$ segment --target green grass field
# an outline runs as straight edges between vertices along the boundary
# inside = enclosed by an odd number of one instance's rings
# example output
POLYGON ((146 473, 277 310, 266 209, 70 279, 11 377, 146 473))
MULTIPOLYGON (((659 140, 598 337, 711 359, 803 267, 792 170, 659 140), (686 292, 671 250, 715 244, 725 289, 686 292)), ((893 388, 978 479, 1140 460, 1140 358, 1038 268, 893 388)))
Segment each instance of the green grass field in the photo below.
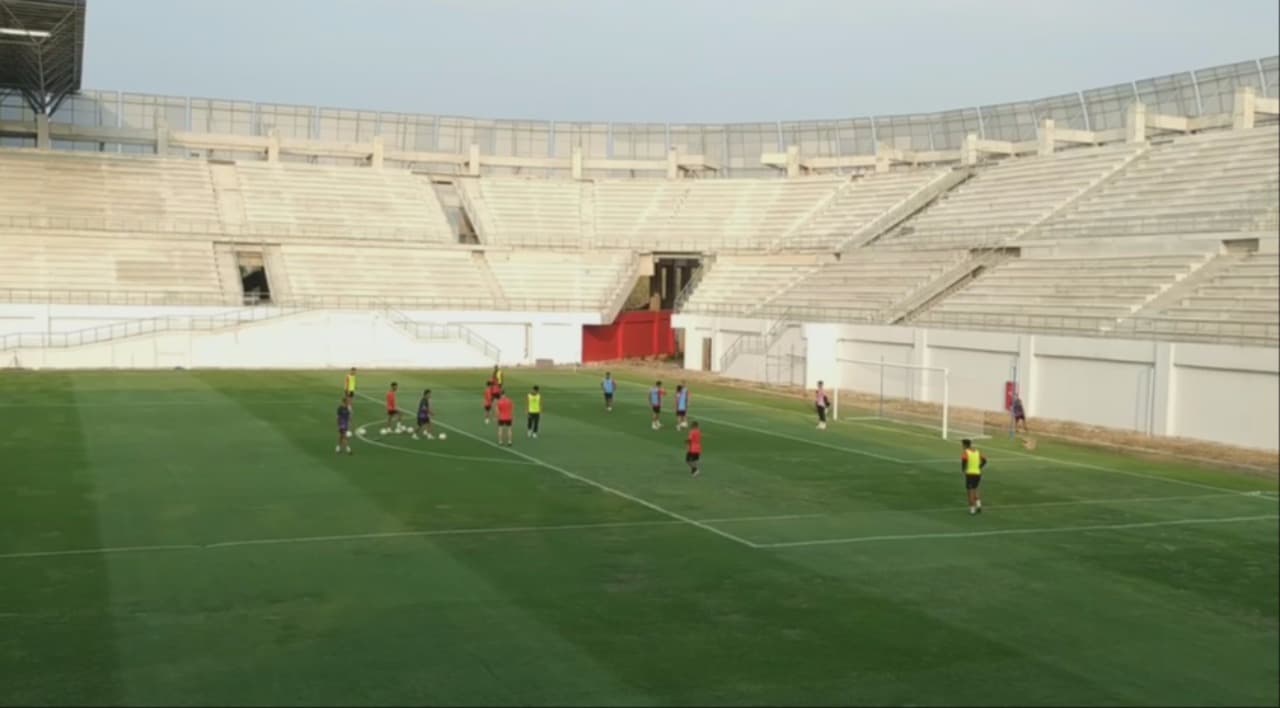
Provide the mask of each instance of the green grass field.
POLYGON ((1044 442, 1033 456, 1001 439, 981 441, 991 461, 983 485, 986 514, 968 515, 955 442, 883 422, 841 422, 819 433, 804 402, 696 384, 692 409, 705 431, 704 474, 691 480, 683 463, 683 432, 649 429, 643 381, 623 381, 616 412, 604 413, 595 372, 510 371, 507 384, 519 402, 532 382, 544 387, 543 437, 499 450, 479 411, 482 373, 362 372, 355 421, 372 432, 348 457, 333 453, 341 372, 6 373, 0 423, 0 703, 7 704, 1259 704, 1280 703, 1276 480, 1128 458, 1044 442), (399 380, 403 407, 431 386, 447 442, 378 436, 385 384, 399 380))

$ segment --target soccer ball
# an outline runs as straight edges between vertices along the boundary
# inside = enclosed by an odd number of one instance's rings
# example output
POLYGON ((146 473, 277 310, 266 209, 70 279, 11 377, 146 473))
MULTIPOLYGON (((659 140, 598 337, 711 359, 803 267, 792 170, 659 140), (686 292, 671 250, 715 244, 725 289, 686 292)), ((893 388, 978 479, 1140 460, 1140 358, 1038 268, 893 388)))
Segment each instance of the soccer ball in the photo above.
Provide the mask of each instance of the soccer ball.
POLYGON ((350 438, 352 434, 353 433, 349 430, 345 431, 345 436, 346 438, 350 438))
POLYGON ((443 440, 447 439, 447 434, 442 432, 438 435, 438 439, 443 441, 443 440))
POLYGON ((385 427, 380 429, 380 433, 381 435, 385 435, 389 433, 390 429, 385 427))

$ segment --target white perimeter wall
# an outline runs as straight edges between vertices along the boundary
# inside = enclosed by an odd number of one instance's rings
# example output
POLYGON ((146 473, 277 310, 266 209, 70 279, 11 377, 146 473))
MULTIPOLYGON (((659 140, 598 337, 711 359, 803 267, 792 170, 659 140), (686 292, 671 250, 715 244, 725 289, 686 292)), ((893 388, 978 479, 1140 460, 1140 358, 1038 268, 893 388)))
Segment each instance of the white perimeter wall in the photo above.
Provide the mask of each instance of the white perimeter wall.
MULTIPOLYGON (((948 368, 951 405, 994 411, 1003 410, 1004 382, 1016 376, 1028 415, 1159 435, 1180 436, 1269 450, 1280 450, 1280 360, 1274 348, 948 330, 907 327, 814 323, 803 325, 806 348, 806 386, 813 387, 818 380, 869 393, 880 390, 880 361, 948 368)), ((712 368, 717 371, 724 346, 742 332, 761 332, 768 322, 677 314, 673 324, 686 330, 686 368, 701 369, 700 338, 711 337, 713 344, 712 368)), ((921 400, 941 402, 942 393, 930 375, 917 376, 887 367, 883 385, 888 393, 911 388, 921 400)), ((739 357, 725 374, 755 381, 770 381, 761 357, 739 357)))
MULTIPOLYGON (((491 366, 493 362, 481 351, 461 342, 418 340, 392 324, 381 313, 368 311, 316 310, 243 325, 218 332, 166 332, 74 347, 7 351, 0 354, 0 367, 57 368, 325 368, 366 367, 466 368, 491 366)), ((582 324, 598 322, 598 313, 566 314, 479 312, 404 312, 417 322, 463 325, 499 348, 504 365, 529 364, 540 358, 558 363, 581 363, 582 324)), ((16 333, 68 333, 111 324, 165 316, 206 316, 229 312, 234 308, 48 306, 0 306, 0 335, 16 333)))

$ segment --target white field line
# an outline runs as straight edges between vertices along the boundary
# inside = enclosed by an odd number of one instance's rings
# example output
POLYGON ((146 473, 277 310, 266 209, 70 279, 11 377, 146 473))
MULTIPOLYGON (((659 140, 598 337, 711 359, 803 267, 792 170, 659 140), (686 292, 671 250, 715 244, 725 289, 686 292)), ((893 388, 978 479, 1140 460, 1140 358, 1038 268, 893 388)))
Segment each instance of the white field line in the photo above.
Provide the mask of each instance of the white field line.
MULTIPOLYGON (((1011 449, 997 448, 1001 453, 1063 465, 1148 479, 1219 492, 1235 493, 1242 496, 1257 497, 1256 491, 1271 493, 1267 490, 1233 490, 1219 486, 1187 481, 1168 477, 1112 468, 1081 462, 1027 453, 1011 449)), ((941 440, 938 436, 865 422, 860 419, 842 419, 865 427, 932 440, 936 442, 941 440)), ((757 404, 730 400, 708 394, 696 394, 701 398, 711 398, 750 407, 762 408, 779 413, 800 415, 799 412, 784 411, 757 404)), ((828 444, 801 438, 791 438, 799 441, 830 448, 828 444)), ((903 463, 916 463, 917 461, 900 460, 887 457, 880 457, 888 461, 903 463)), ((868 453, 845 448, 839 448, 845 451, 872 456, 868 453)), ((744 426, 717 421, 722 424, 726 424, 736 427, 744 426)), ((792 437, 777 433, 767 433, 782 437, 792 437)), ((752 428, 745 428, 759 432, 768 432, 752 428)), ((711 420, 701 416, 694 416, 703 419, 711 420)))
POLYGON ((1053 527, 1025 528, 964 532, 945 532, 895 535, 883 535, 771 543, 757 543, 756 548, 789 548, 828 545, 931 539, 946 539, 1017 535, 1119 530, 1164 527, 1168 526, 1226 524, 1280 519, 1280 515, 1269 515, 1205 518, 1192 518, 1162 521, 1053 527))
MULTIPOLYGON (((1260 495, 1254 492, 1268 492, 1268 490, 1234 490, 1224 487, 1188 481, 1169 477, 1113 468, 1082 462, 1033 454, 1012 449, 996 448, 1000 454, 1005 454, 1048 462, 1056 464, 1141 478, 1220 492, 1233 493, 1243 496, 1256 497, 1260 495)), ((900 430, 872 424, 862 424, 866 427, 873 428, 906 435, 936 439, 929 436, 911 431, 900 430)))
MULTIPOLYGON (((558 466, 509 447, 505 447, 462 429, 439 421, 432 421, 441 427, 473 439, 507 453, 529 461, 565 476, 645 507, 669 517, 704 530, 747 547, 754 547, 754 543, 705 523, 667 509, 657 504, 580 475, 558 466)), ((366 395, 358 394, 367 399, 377 401, 366 395)))
POLYGON ((698 420, 712 422, 722 425, 749 431, 778 438, 790 440, 815 446, 900 464, 909 464, 913 461, 888 456, 857 449, 805 438, 785 433, 763 429, 709 417, 702 415, 693 416, 698 420))
MULTIPOLYGON (((998 510, 1066 506, 1111 505, 1117 505, 1199 500, 1219 498, 1236 498, 1241 495, 1234 493, 1179 495, 1151 497, 1132 497, 1083 499, 1005 504, 1000 503, 988 504, 985 508, 989 510, 993 508, 998 510)), ((927 513, 963 510, 965 506, 954 504, 942 507, 860 510, 845 512, 830 512, 821 516, 831 518, 858 515, 903 513, 927 513)), ((1260 494, 1250 494, 1247 496, 1260 496, 1260 494)))
MULTIPOLYGON (((173 551, 195 551, 258 546, 354 541, 422 537, 535 533, 576 530, 685 525, 686 521, 672 518, 640 521, 583 523, 575 524, 512 526, 502 527, 479 527, 315 536, 247 539, 199 544, 167 544, 6 553, 0 555, 0 560, 9 560, 86 555, 173 551)), ((725 523, 798 519, 817 517, 823 514, 789 514, 783 515, 732 517, 704 519, 699 523, 725 523)))

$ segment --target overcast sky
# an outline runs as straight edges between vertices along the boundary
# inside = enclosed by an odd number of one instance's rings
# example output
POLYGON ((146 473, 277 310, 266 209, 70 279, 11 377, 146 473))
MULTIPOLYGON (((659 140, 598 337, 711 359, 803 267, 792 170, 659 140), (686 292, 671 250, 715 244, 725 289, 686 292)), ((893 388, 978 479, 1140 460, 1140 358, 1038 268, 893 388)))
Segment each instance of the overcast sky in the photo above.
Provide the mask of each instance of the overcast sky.
POLYGON ((1280 3, 1273 0, 557 0, 89 0, 84 88, 336 107, 485 117, 636 122, 729 122, 824 118, 930 111, 1027 99, 1278 54, 1280 3))

